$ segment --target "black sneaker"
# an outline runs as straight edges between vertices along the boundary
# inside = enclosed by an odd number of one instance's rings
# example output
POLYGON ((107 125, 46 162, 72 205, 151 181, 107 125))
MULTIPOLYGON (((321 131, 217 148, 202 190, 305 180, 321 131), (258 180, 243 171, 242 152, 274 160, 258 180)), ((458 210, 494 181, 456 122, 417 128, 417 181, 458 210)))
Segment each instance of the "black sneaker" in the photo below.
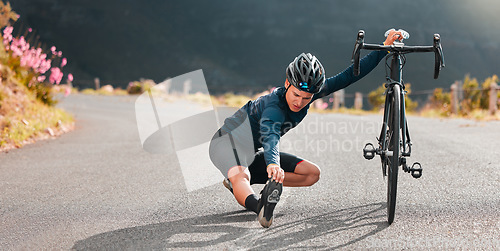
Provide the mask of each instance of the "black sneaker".
POLYGON ((283 184, 277 182, 271 179, 269 179, 261 192, 261 197, 259 201, 258 207, 259 211, 258 218, 259 222, 263 227, 268 228, 272 224, 273 218, 273 212, 276 205, 279 201, 283 188, 283 184))
POLYGON ((223 181, 223 185, 232 193, 234 194, 233 191, 232 185, 229 179, 225 178, 223 181))

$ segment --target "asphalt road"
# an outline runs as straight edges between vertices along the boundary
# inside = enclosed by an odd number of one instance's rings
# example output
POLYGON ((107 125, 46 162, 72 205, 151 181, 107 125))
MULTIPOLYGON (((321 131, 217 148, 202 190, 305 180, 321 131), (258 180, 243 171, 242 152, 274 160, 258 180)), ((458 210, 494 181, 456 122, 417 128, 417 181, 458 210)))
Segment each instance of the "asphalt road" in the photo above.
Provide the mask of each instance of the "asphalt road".
POLYGON ((56 139, 48 140, 0 154, 0 250, 76 250, 201 249, 232 250, 347 249, 409 250, 434 249, 500 249, 500 122, 477 122, 468 120, 409 117, 409 125, 414 145, 410 162, 420 161, 424 169, 423 177, 417 180, 401 171, 395 221, 390 227, 386 222, 386 184, 382 176, 379 158, 367 162, 362 156, 361 150, 365 142, 374 142, 380 127, 381 115, 356 116, 336 114, 310 114, 301 125, 282 138, 282 149, 304 157, 322 166, 322 175, 319 183, 307 188, 285 188, 282 201, 276 206, 274 224, 268 229, 261 228, 254 214, 243 210, 219 181, 188 193, 186 177, 174 154, 149 154, 141 148, 134 112, 135 97, 109 97, 72 95, 59 105, 75 115, 77 122, 75 130, 56 139))

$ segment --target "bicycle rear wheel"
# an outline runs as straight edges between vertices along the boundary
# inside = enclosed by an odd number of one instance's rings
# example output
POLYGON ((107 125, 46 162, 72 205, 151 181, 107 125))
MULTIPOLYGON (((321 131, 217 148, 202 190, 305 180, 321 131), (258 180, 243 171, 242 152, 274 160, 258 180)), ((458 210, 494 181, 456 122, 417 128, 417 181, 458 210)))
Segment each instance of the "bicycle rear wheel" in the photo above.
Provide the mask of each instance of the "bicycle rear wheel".
POLYGON ((392 151, 392 156, 387 157, 388 163, 388 177, 387 202, 387 206, 388 222, 390 225, 394 221, 397 191, 398 171, 399 166, 400 142, 400 88, 398 85, 394 85, 392 91, 392 98, 391 106, 389 126, 389 135, 391 135, 389 146, 389 150, 392 151))

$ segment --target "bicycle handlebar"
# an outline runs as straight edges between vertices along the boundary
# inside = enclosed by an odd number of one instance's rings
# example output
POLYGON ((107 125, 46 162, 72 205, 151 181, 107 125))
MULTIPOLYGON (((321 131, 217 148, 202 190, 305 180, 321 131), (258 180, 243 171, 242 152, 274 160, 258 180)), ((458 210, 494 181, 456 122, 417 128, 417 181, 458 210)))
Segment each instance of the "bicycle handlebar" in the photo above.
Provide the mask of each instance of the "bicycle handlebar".
POLYGON ((445 67, 444 58, 440 41, 440 34, 434 34, 434 41, 432 46, 407 46, 402 43, 395 42, 391 45, 365 44, 364 39, 365 34, 363 30, 359 30, 352 57, 354 74, 356 76, 360 75, 360 70, 359 66, 360 60, 360 53, 361 49, 394 52, 400 54, 416 52, 434 52, 435 56, 434 79, 438 78, 441 68, 445 67))

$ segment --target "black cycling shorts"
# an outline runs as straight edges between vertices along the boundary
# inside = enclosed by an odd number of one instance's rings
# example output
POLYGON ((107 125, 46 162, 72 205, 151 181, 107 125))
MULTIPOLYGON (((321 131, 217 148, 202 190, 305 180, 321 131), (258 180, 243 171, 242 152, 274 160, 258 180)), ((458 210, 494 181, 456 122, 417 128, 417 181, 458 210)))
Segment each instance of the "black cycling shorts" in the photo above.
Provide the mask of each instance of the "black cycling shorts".
MULTIPOLYGON (((211 160, 216 167, 218 168, 225 178, 228 178, 228 170, 235 166, 249 167, 248 168, 251 175, 250 184, 265 184, 268 179, 267 166, 264 157, 264 152, 262 151, 255 152, 253 146, 253 142, 250 137, 241 137, 241 133, 234 131, 229 133, 222 130, 218 130, 213 137, 210 143, 209 151, 211 160)), ((303 159, 288 153, 280 152, 280 167, 286 172, 294 172, 296 167, 303 159)))
MULTIPOLYGON (((250 184, 265 184, 268 179, 267 166, 264 157, 264 151, 260 151, 256 153, 254 160, 249 167, 248 166, 251 176, 250 184)), ((285 172, 289 172, 294 173, 296 166, 304 160, 294 155, 288 153, 280 152, 280 166, 285 172)))

